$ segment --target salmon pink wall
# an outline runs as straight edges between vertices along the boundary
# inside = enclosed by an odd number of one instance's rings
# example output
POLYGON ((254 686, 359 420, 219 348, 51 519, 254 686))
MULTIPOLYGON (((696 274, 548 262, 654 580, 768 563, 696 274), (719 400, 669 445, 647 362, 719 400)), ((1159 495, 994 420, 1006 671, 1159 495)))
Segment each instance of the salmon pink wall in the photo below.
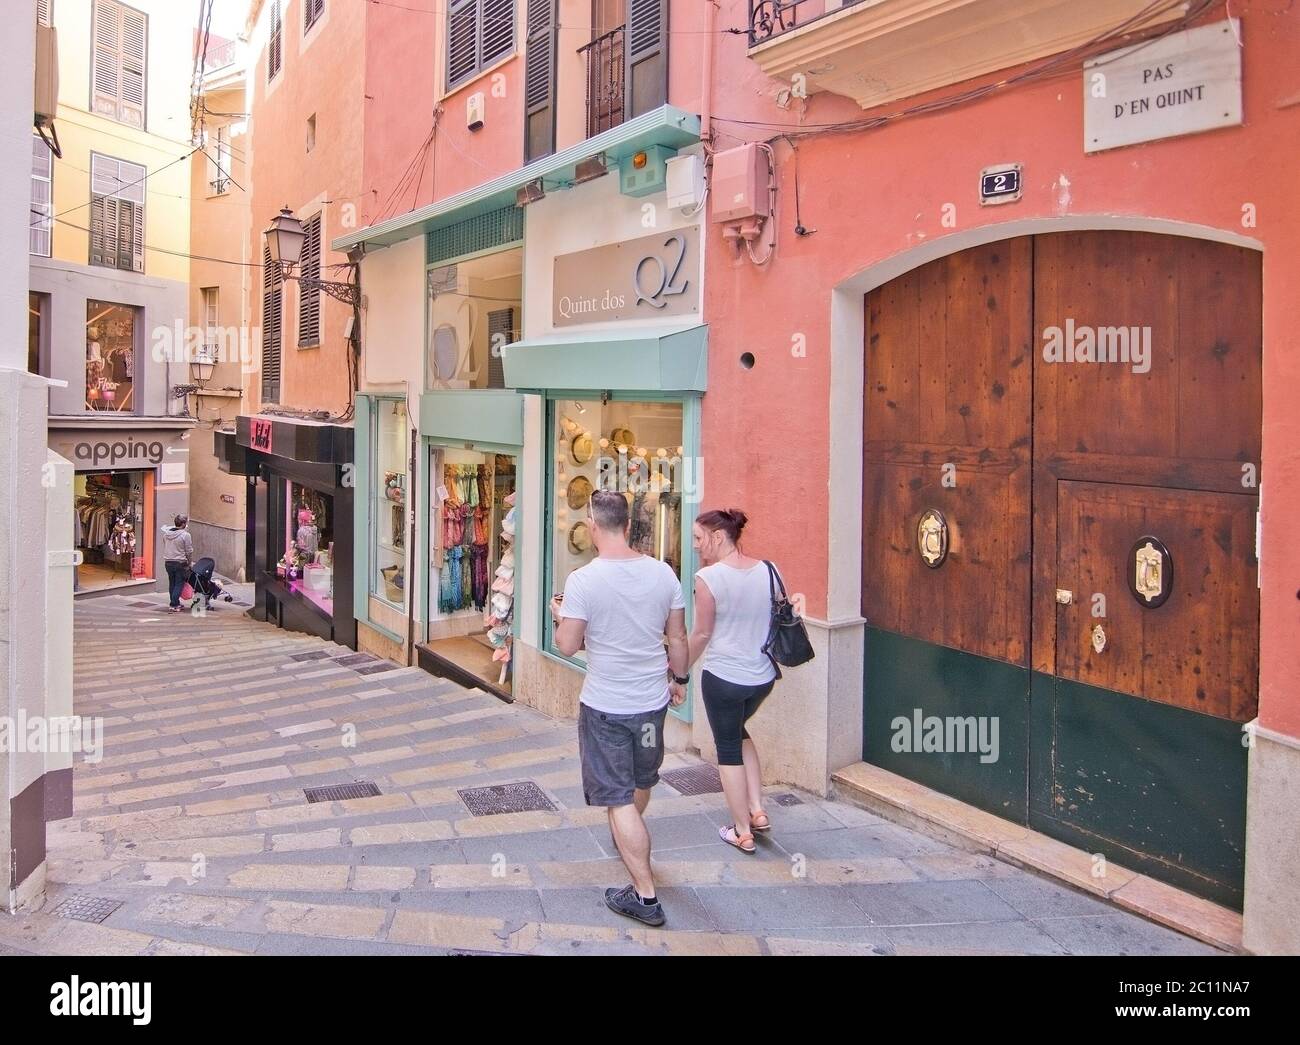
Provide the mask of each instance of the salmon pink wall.
MULTIPOLYGON (((848 101, 818 94, 783 111, 772 99, 782 85, 765 77, 746 56, 743 37, 719 35, 714 110, 719 149, 747 140, 773 140, 779 163, 779 246, 765 268, 736 258, 714 225, 709 227, 706 309, 710 324, 710 374, 702 423, 708 503, 743 506, 754 520, 747 536, 755 550, 779 558, 795 589, 805 593, 811 617, 827 613, 828 576, 843 565, 828 561, 829 418, 831 395, 831 302, 833 286, 918 246, 977 227, 1013 221, 1088 216, 1187 223, 1256 241, 1263 250, 1264 390, 1260 722, 1266 727, 1300 737, 1300 546, 1293 534, 1300 511, 1300 222, 1294 199, 1300 100, 1292 70, 1300 38, 1300 9, 1233 11, 1242 18, 1245 125, 1086 156, 1083 151, 1082 73, 1008 89, 978 102, 864 132, 798 138, 797 163, 803 225, 817 232, 803 239, 794 235, 795 152, 778 134, 807 125, 870 115, 848 101), (991 209, 977 204, 980 168, 1005 161, 1025 164, 1023 200, 991 209), (940 224, 945 203, 955 206, 955 228, 940 224), (791 355, 795 335, 806 338, 806 356, 791 355), (756 355, 753 370, 738 365, 743 351, 756 355)), ((722 0, 719 26, 743 25, 747 14, 744 0, 722 0)), ((965 85, 891 105, 891 109, 954 93, 965 85)), ((835 449, 860 455, 861 447, 835 449)))
MULTIPOLYGON (((302 0, 290 0, 283 13, 283 67, 271 83, 267 82, 266 27, 268 3, 262 5, 255 42, 250 150, 252 250, 260 263, 264 229, 286 203, 302 219, 320 210, 324 214, 322 279, 341 279, 340 270, 326 267, 346 260, 346 256, 327 249, 330 240, 343 232, 362 191, 362 159, 359 144, 363 113, 363 56, 356 43, 364 38, 367 3, 330 3, 311 32, 304 36, 302 0), (307 119, 316 115, 316 145, 307 151, 307 119)), ((349 306, 322 296, 321 318, 323 341, 321 347, 298 349, 298 286, 289 280, 283 298, 282 378, 280 404, 341 412, 349 403, 349 382, 343 325, 351 312, 349 306)), ((262 323, 261 271, 257 268, 251 294, 254 316, 262 323)), ((255 409, 260 400, 261 382, 255 374, 250 386, 250 401, 255 409)))

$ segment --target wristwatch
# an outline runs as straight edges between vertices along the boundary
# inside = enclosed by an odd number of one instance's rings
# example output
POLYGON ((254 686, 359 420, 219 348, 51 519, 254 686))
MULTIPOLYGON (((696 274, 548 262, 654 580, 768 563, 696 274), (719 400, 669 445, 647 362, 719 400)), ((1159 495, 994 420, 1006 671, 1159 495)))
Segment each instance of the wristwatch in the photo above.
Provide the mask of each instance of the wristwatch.
POLYGON ((672 673, 670 668, 669 673, 674 682, 680 685, 684 685, 688 684, 690 680, 690 676, 680 677, 672 673))

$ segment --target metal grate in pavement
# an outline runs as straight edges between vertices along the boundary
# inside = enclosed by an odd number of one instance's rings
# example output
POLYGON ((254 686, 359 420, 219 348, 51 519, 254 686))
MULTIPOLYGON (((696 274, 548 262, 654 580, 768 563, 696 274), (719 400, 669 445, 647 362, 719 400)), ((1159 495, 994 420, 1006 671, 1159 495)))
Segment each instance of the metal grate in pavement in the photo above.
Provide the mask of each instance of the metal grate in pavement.
POLYGON ((52 912, 55 916, 67 919, 100 924, 122 905, 122 901, 109 898, 80 895, 75 895, 64 900, 52 912))
POLYGON ((330 802, 373 797, 378 797, 382 793, 372 781, 359 781, 353 783, 306 788, 304 792, 308 803, 330 802))
POLYGON ((299 662, 324 659, 329 657, 329 652, 325 650, 315 650, 291 655, 289 659, 299 662))
POLYGON ((379 659, 369 654, 363 653, 354 653, 346 656, 335 658, 335 663, 343 666, 352 667, 356 667, 375 663, 379 659))
POLYGON ((719 793, 723 790, 721 780, 716 767, 710 764, 703 764, 660 773, 662 779, 681 794, 687 796, 719 793))
POLYGON ((458 794, 473 816, 480 816, 533 811, 554 811, 558 808, 532 780, 513 783, 458 790, 458 794))
POLYGON ((784 807, 790 807, 804 804, 802 799, 798 795, 791 793, 782 793, 772 796, 772 800, 778 805, 784 807))

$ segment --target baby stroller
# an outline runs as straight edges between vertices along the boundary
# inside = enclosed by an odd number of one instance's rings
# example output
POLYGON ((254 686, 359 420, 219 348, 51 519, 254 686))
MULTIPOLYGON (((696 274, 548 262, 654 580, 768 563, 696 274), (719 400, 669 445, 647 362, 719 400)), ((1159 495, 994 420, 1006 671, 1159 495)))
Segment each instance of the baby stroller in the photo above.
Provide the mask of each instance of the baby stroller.
POLYGON ((203 599, 203 604, 210 605, 218 599, 228 602, 233 602, 233 595, 223 589, 214 577, 215 561, 209 557, 199 558, 193 565, 188 580, 194 591, 194 599, 203 599))

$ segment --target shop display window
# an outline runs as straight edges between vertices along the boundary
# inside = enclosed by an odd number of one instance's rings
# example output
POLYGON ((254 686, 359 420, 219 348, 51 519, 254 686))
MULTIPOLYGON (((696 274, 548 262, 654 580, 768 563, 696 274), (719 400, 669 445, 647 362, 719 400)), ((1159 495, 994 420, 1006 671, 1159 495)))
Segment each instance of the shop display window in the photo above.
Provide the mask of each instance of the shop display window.
POLYGON ((464 261, 430 268, 427 275, 428 317, 428 338, 426 368, 426 387, 431 390, 505 388, 502 347, 518 340, 522 315, 522 249, 515 248, 464 261))
POLYGON ((144 471, 121 471, 104 473, 77 473, 74 483, 74 538, 76 546, 82 553, 82 563, 76 569, 75 591, 92 591, 153 578, 151 527, 152 513, 152 474, 144 471))
POLYGON ((427 649, 445 664, 509 694, 514 608, 516 458, 507 454, 454 447, 434 447, 430 449, 429 592, 427 649))
POLYGON ((301 484, 286 481, 284 485, 285 511, 284 554, 275 566, 275 573, 289 588, 332 616, 333 612, 334 564, 334 511, 333 498, 301 484))
POLYGON ((386 602, 400 608, 404 602, 406 561, 406 519, 408 480, 408 420, 404 401, 377 399, 373 416, 373 442, 375 457, 372 473, 371 510, 371 593, 386 602))
POLYGON ((590 532, 588 503, 594 490, 616 490, 624 494, 629 504, 631 546, 666 563, 681 577, 683 493, 689 482, 683 456, 683 409, 681 403, 563 399, 550 401, 548 418, 549 532, 546 536, 548 594, 562 592, 569 574, 592 560, 596 554, 590 532))
POLYGON ((88 410, 132 413, 136 410, 133 399, 135 368, 137 310, 130 306, 88 299, 86 326, 86 390, 85 405, 88 410))

